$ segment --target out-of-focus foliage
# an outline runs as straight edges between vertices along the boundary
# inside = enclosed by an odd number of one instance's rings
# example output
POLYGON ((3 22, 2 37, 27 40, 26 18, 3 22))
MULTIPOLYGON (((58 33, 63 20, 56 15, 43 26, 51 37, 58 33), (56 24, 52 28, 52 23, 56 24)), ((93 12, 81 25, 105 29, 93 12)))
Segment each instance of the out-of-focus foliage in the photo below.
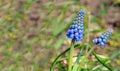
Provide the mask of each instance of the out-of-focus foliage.
MULTIPOLYGON (((58 54, 65 49, 68 48, 67 45, 68 41, 65 36, 66 31, 76 15, 77 12, 82 8, 86 10, 91 12, 92 14, 90 26, 90 40, 100 34, 96 32, 104 32, 103 28, 107 29, 112 26, 114 30, 114 32, 112 36, 110 41, 109 41, 104 49, 97 48, 96 51, 98 54, 103 55, 103 54, 110 57, 111 59, 111 64, 115 69, 119 71, 120 67, 120 58, 119 54, 120 50, 120 43, 119 45, 120 39, 120 24, 119 15, 120 15, 119 11, 120 5, 119 7, 120 1, 118 0, 113 0, 109 1, 105 0, 97 1, 95 0, 90 2, 89 0, 72 0, 74 1, 60 0, 56 1, 52 0, 51 1, 47 0, 0 0, 0 71, 47 71, 49 68, 51 63, 56 56, 58 54)), ((93 70, 98 69, 99 69, 99 64, 97 67, 93 62, 89 62, 90 61, 89 60, 85 60, 88 61, 89 63, 88 67, 89 66, 93 68, 93 70)), ((85 25, 88 23, 88 18, 85 18, 85 25)), ((62 66, 62 62, 59 69, 61 70, 62 66)), ((86 26, 85 26, 85 30, 88 27, 86 26)), ((86 34, 87 30, 85 33, 86 34)))

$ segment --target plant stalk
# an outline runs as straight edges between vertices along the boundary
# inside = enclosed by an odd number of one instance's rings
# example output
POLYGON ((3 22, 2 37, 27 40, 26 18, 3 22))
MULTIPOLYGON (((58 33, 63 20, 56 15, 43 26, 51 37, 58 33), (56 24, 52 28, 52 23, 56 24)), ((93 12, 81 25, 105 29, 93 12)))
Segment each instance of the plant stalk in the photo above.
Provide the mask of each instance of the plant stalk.
MULTIPOLYGON (((56 64, 60 57, 66 53, 71 49, 69 48, 67 48, 67 49, 60 53, 55 59, 52 63, 52 64, 49 71, 53 71, 56 64)), ((76 46, 74 46, 74 48, 78 48, 82 46, 78 45, 76 46)))
POLYGON ((75 63, 73 67, 73 70, 71 71, 77 71, 78 65, 79 65, 79 61, 81 57, 83 50, 83 46, 80 50, 80 52, 79 52, 75 63))
POLYGON ((73 59, 74 51, 74 44, 75 40, 74 39, 71 41, 71 45, 69 55, 69 60, 68 71, 72 71, 73 60, 71 59, 73 59))

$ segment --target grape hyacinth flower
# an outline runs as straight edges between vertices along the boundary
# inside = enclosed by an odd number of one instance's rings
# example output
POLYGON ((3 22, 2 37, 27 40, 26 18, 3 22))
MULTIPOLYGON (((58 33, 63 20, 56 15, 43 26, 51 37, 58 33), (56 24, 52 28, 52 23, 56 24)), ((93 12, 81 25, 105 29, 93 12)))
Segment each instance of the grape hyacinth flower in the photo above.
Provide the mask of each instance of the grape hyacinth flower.
POLYGON ((93 39, 93 43, 96 44, 100 44, 101 47, 104 47, 105 45, 105 44, 110 37, 111 33, 112 35, 113 30, 112 29, 108 30, 108 31, 103 33, 96 38, 93 39))
POLYGON ((84 12, 85 14, 84 10, 81 9, 76 17, 73 21, 71 25, 70 26, 70 27, 67 32, 66 36, 71 39, 75 39, 73 40, 78 41, 82 39, 83 38, 84 30, 83 22, 84 20, 84 12))

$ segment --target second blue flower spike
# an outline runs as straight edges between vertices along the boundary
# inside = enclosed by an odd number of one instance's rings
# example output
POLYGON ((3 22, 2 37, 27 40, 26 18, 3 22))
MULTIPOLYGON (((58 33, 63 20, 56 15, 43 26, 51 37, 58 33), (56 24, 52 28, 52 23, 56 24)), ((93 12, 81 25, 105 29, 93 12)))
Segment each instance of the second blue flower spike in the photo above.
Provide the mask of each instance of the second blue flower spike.
POLYGON ((74 39, 75 41, 79 41, 83 38, 84 30, 83 22, 84 20, 84 12, 85 14, 84 10, 80 10, 78 14, 75 19, 74 18, 72 25, 71 23, 70 27, 67 32, 66 36, 71 39, 74 39))
POLYGON ((101 47, 104 47, 105 45, 105 44, 110 37, 111 33, 112 35, 113 30, 112 29, 108 30, 108 31, 103 33, 96 38, 93 39, 93 43, 96 44, 100 44, 101 47))

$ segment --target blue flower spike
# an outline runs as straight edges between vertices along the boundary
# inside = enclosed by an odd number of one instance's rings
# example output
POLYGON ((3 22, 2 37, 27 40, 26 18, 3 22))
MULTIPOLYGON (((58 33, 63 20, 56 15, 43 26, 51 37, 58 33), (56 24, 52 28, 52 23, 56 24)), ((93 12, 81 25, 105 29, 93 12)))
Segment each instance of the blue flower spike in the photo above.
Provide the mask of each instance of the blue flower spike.
POLYGON ((84 14, 85 14, 84 10, 81 9, 76 17, 73 21, 71 25, 70 26, 70 27, 67 32, 66 36, 72 40, 74 39, 75 41, 79 41, 83 38, 84 30, 83 21, 84 23, 84 14))
POLYGON ((113 31, 112 29, 109 30, 103 33, 96 38, 93 39, 93 43, 96 44, 100 44, 101 47, 104 47, 105 45, 105 44, 110 37, 113 31))

